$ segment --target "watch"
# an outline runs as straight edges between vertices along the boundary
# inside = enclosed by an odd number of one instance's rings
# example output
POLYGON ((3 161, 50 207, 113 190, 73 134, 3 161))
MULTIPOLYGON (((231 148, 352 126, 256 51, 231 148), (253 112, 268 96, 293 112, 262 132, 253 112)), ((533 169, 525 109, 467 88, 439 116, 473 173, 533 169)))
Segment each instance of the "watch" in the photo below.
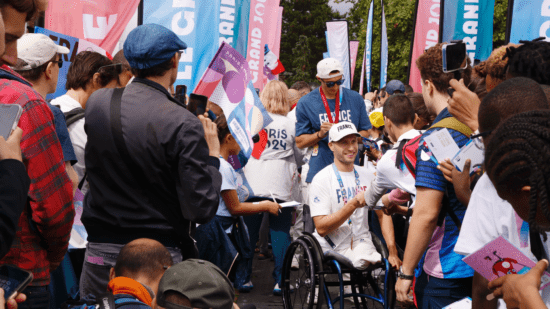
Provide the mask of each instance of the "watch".
POLYGON ((407 275, 403 273, 402 266, 399 269, 398 273, 398 277, 401 279, 408 280, 412 280, 414 279, 414 275, 407 275))

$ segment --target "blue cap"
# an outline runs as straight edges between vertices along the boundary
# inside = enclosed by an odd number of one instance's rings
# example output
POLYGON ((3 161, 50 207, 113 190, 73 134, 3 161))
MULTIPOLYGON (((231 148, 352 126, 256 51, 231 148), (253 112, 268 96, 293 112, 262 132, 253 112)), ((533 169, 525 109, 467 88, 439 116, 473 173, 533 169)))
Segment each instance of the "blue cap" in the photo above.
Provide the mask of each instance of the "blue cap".
POLYGON ((390 94, 391 95, 393 95, 396 90, 402 91, 401 92, 401 93, 405 94, 405 87, 403 83, 401 81, 397 80, 391 80, 386 86, 386 92, 390 94))
POLYGON ((146 24, 137 27, 130 32, 123 46, 124 54, 131 68, 140 69, 147 69, 160 64, 172 58, 177 51, 185 50, 187 46, 174 32, 160 25, 154 24, 146 24))

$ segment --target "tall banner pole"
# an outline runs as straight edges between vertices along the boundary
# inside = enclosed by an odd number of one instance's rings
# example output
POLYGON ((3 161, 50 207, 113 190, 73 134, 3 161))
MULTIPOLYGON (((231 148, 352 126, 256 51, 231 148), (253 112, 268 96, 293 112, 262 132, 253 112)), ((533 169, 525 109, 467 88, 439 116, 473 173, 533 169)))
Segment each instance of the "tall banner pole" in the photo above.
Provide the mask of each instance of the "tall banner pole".
POLYGON ((412 67, 416 65, 412 63, 413 49, 415 40, 416 22, 417 22, 418 8, 420 0, 416 0, 413 18, 413 27, 411 35, 410 46, 409 59, 409 63, 407 71, 407 76, 406 78, 407 84, 410 84, 410 75, 412 67))
POLYGON ((383 0, 381 0, 382 11, 381 44, 381 59, 380 82, 380 88, 385 87, 387 81, 388 59, 388 45, 387 30, 385 16, 384 8, 384 4, 383 0))
POLYGON ((372 73, 371 69, 372 61, 372 47, 373 25, 373 7, 375 2, 372 0, 370 6, 367 26, 366 41, 365 49, 366 51, 366 61, 365 68, 366 80, 367 92, 371 92, 371 87, 372 73))

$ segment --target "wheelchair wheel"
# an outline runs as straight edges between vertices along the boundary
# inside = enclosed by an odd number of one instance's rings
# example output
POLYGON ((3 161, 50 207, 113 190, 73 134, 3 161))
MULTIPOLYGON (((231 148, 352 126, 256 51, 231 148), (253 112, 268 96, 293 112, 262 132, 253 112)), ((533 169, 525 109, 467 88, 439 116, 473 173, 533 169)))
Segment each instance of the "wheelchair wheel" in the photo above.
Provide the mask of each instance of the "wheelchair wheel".
MULTIPOLYGON (((284 308, 288 309, 292 308, 313 309, 316 304, 316 299, 319 292, 316 288, 318 288, 318 279, 315 273, 315 266, 314 257, 312 253, 313 248, 308 245, 303 239, 298 239, 292 243, 287 250, 283 264, 282 277, 282 291, 284 308), (298 250, 301 249, 301 256, 299 259, 299 271, 291 271, 291 262, 298 250)), ((317 307, 321 305, 319 300, 317 307)))

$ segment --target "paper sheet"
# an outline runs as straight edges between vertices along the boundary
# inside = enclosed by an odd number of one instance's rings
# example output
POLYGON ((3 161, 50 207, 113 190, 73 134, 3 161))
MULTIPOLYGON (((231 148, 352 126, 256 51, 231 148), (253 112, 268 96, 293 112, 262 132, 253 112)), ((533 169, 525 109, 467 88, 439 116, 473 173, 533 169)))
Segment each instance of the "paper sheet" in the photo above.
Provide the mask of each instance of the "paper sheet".
POLYGON ((444 128, 444 129, 432 133, 428 136, 424 138, 424 141, 434 156, 437 161, 443 161, 448 158, 450 159, 455 157, 455 156, 459 151, 460 149, 452 137, 448 129, 444 128))
POLYGON ((459 171, 463 171, 464 166, 467 159, 471 159, 471 164, 469 173, 471 174, 480 169, 484 161, 484 150, 477 147, 471 139, 465 146, 464 145, 452 160, 452 162, 459 171))

